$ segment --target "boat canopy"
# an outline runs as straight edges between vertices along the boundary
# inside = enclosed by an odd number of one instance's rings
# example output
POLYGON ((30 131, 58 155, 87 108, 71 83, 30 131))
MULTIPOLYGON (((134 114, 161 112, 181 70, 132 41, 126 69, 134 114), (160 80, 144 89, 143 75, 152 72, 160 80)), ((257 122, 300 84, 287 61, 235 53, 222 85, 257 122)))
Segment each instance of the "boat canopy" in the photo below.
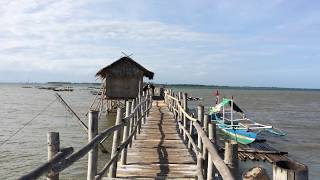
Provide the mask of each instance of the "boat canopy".
MULTIPOLYGON (((226 98, 224 98, 220 103, 215 106, 210 108, 209 110, 209 114, 211 114, 209 115, 220 112, 222 107, 226 106, 227 105, 231 106, 231 101, 233 100, 226 98)), ((233 110, 240 113, 244 113, 243 112, 233 101, 233 110)))

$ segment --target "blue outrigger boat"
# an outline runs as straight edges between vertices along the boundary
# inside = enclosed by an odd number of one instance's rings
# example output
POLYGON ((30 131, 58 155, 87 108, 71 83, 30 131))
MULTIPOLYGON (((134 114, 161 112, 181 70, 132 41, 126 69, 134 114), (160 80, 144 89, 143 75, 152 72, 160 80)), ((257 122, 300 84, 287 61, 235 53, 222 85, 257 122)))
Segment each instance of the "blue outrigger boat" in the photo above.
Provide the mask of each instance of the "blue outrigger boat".
POLYGON ((257 139, 257 135, 262 131, 266 131, 273 134, 281 136, 287 134, 278 129, 273 128, 273 126, 268 125, 264 125, 253 121, 246 117, 243 111, 234 103, 233 98, 229 99, 225 98, 219 103, 219 94, 217 90, 217 97, 216 106, 209 108, 209 115, 211 115, 211 121, 214 121, 219 129, 225 134, 229 136, 232 139, 242 144, 249 144, 253 142, 257 139), (240 114, 240 118, 234 119, 235 112, 236 113, 240 114), (231 107, 228 110, 227 106, 231 107))

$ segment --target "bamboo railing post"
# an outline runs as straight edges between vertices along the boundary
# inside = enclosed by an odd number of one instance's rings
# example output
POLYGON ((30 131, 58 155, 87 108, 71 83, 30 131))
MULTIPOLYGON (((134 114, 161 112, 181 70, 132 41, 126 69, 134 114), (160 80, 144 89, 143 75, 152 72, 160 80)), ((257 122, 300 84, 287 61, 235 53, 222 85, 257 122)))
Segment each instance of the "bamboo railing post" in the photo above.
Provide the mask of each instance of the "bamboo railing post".
MULTIPOLYGON (((183 108, 186 113, 188 113, 187 97, 187 93, 184 93, 183 96, 183 108)), ((184 114, 183 117, 183 124, 184 128, 188 129, 187 128, 187 118, 184 114)), ((185 133, 184 131, 183 136, 184 141, 186 141, 186 131, 185 133)), ((190 140, 188 143, 188 147, 190 147, 191 147, 190 140), (189 145, 190 143, 190 146, 189 145)))
MULTIPOLYGON (((129 133, 129 128, 131 123, 130 122, 130 118, 125 125, 124 127, 123 134, 123 138, 122 142, 125 142, 128 137, 129 133)), ((122 150, 121 155, 121 159, 120 161, 121 165, 125 165, 127 160, 127 146, 122 150)), ((130 115, 131 111, 131 103, 132 102, 128 101, 126 103, 126 115, 124 116, 128 117, 130 115)))
MULTIPOLYGON (((60 142, 59 133, 57 132, 48 132, 47 135, 48 154, 48 161, 52 159, 60 150, 60 142)), ((58 173, 54 174, 51 174, 54 172, 50 171, 49 171, 47 176, 47 180, 59 180, 59 175, 58 173)))
MULTIPOLYGON (((112 157, 116 154, 119 143, 120 136, 121 130, 118 130, 114 132, 113 139, 112 148, 111 157, 112 157)), ((112 163, 109 170, 108 177, 114 178, 116 177, 117 165, 117 161, 116 161, 112 163)), ((117 125, 121 123, 122 119, 122 111, 121 107, 118 107, 117 110, 116 120, 115 124, 117 125)))
MULTIPOLYGON (((131 105, 131 112, 134 113, 130 121, 131 121, 130 126, 129 133, 130 135, 133 131, 133 130, 135 123, 135 114, 137 113, 133 112, 135 108, 135 104, 136 100, 134 99, 133 98, 131 105)), ((136 139, 136 135, 134 135, 133 138, 134 141, 136 139)), ((130 146, 131 148, 132 146, 132 141, 131 139, 130 146)))
MULTIPOLYGON (((92 180, 94 179, 97 172, 97 168, 98 152, 98 145, 95 145, 93 149, 88 152, 88 165, 87 180, 92 180)), ((90 110, 88 117, 88 142, 92 142, 91 141, 98 133, 98 117, 99 111, 96 111, 90 110)))
MULTIPOLYGON (((212 162, 210 153, 208 153, 208 158, 207 173, 207 180, 212 180, 213 178, 214 173, 213 162, 212 162)), ((209 123, 208 126, 208 136, 211 141, 214 140, 215 128, 215 124, 209 123)), ((216 144, 215 140, 214 142, 214 146, 216 144)))
MULTIPOLYGON (((198 121, 201 127, 202 126, 203 128, 204 113, 204 106, 200 105, 199 105, 197 109, 198 109, 198 121)), ((201 137, 199 134, 198 137, 198 147, 201 153, 203 150, 201 137)))
POLYGON ((225 147, 224 160, 225 164, 229 167, 233 175, 236 179, 239 177, 239 171, 238 154, 238 146, 237 142, 232 140, 229 140, 225 142, 225 147))

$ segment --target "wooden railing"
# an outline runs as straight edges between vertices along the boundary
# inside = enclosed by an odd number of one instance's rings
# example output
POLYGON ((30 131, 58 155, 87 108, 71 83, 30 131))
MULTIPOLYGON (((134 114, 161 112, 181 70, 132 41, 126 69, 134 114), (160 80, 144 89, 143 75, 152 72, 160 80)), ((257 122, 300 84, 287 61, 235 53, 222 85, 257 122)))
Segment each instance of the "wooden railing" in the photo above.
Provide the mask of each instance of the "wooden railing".
MULTIPOLYGON (((198 179, 213 179, 215 169, 219 175, 221 175, 223 179, 228 180, 232 180, 236 179, 237 174, 235 165, 238 164, 233 162, 226 164, 226 157, 224 161, 221 157, 220 157, 216 148, 216 126, 213 122, 209 122, 208 115, 204 115, 204 106, 198 106, 198 117, 197 119, 188 114, 187 99, 187 93, 182 94, 180 91, 178 95, 173 94, 172 90, 166 90, 165 95, 165 101, 168 105, 170 110, 174 113, 174 115, 177 120, 180 129, 180 133, 183 137, 183 140, 188 144, 188 148, 192 150, 196 154, 197 158, 198 179), (197 145, 192 137, 192 133, 195 129, 197 136, 197 145)), ((229 153, 230 155, 235 154, 233 153, 229 153)), ((232 143, 231 146, 235 146, 232 143)))
POLYGON ((73 147, 60 149, 59 133, 53 132, 48 133, 48 162, 47 162, 25 175, 24 175, 18 179, 23 180, 35 179, 45 174, 47 175, 48 179, 59 179, 59 173, 70 166, 74 163, 88 154, 88 164, 87 179, 90 180, 96 179, 97 180, 101 179, 108 170, 108 177, 116 178, 117 162, 121 155, 120 164, 126 164, 127 154, 127 149, 131 144, 137 133, 140 133, 141 123, 144 122, 149 113, 149 111, 152 105, 152 97, 147 95, 137 98, 132 101, 126 101, 126 108, 125 117, 123 117, 123 113, 121 108, 117 109, 116 124, 98 134, 98 119, 99 111, 90 111, 88 117, 88 144, 83 147, 78 151, 73 153, 73 147), (111 158, 100 171, 97 171, 98 151, 98 144, 102 142, 113 134, 111 158), (120 135, 123 131, 123 138, 120 144, 120 135))

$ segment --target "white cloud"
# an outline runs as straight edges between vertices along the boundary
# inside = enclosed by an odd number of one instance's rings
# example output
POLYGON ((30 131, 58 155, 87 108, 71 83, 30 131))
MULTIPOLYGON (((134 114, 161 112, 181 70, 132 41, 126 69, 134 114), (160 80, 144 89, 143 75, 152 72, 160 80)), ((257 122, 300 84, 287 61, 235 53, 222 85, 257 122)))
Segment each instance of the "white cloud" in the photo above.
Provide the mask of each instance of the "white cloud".
POLYGON ((181 26, 171 25, 156 21, 135 21, 87 18, 86 16, 94 16, 96 12, 86 9, 85 6, 90 0, 80 0, 76 2, 70 0, 50 1, 22 0, 12 0, 8 1, 1 1, 0 10, 0 70, 13 71, 65 71, 72 70, 85 71, 105 65, 110 57, 117 57, 124 48, 131 42, 140 42, 140 44, 151 44, 159 41, 196 42, 218 43, 221 44, 231 42, 228 38, 221 36, 191 31, 181 26))

